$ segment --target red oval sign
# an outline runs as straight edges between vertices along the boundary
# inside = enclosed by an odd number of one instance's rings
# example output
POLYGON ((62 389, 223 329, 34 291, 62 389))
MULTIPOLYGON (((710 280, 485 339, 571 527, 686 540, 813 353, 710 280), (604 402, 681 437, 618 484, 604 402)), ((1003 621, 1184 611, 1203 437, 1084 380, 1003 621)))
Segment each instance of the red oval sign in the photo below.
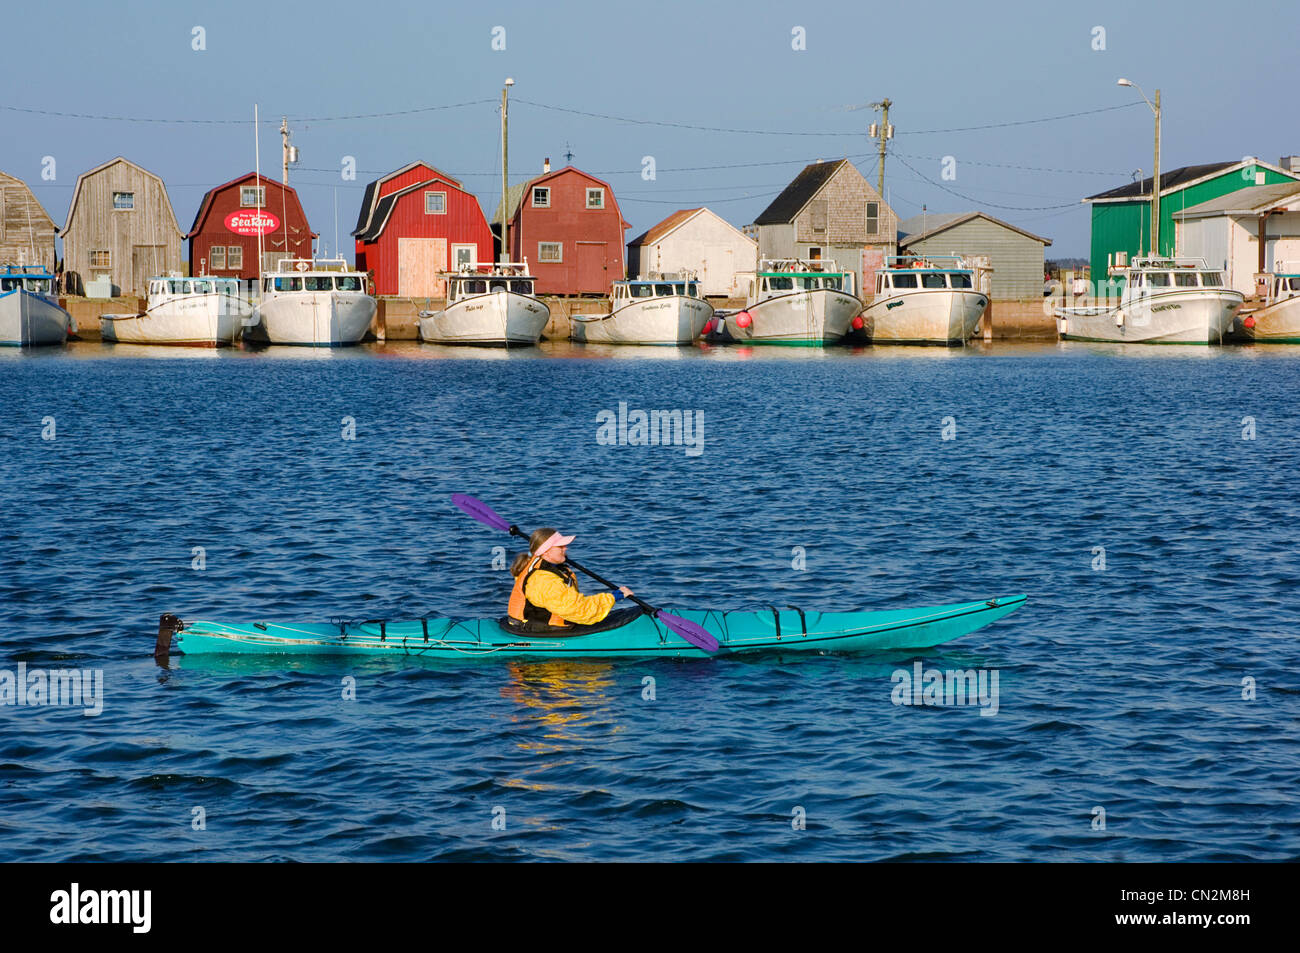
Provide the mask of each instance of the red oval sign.
POLYGON ((279 219, 268 211, 249 210, 233 212, 225 218, 225 227, 234 234, 255 236, 260 234, 265 235, 277 229, 280 224, 279 219))

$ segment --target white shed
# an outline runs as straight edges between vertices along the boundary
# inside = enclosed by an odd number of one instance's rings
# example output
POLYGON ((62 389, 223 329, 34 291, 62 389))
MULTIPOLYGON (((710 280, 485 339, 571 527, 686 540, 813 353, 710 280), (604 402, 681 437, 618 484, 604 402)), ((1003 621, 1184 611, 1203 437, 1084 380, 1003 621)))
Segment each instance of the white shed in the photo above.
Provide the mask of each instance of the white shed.
POLYGON ((755 272, 757 264, 757 243, 706 207, 678 211, 628 243, 628 277, 644 279, 684 271, 696 273, 705 296, 737 297, 744 294, 742 283, 747 287, 748 277, 742 282, 737 278, 738 274, 755 272))
POLYGON ((1254 275, 1260 271, 1260 231, 1262 222, 1265 237, 1263 271, 1272 271, 1282 262, 1290 263, 1289 267, 1300 261, 1300 186, 1292 182, 1248 187, 1174 213, 1177 255, 1204 258, 1211 267, 1224 269, 1227 285, 1249 296, 1255 293, 1254 275))

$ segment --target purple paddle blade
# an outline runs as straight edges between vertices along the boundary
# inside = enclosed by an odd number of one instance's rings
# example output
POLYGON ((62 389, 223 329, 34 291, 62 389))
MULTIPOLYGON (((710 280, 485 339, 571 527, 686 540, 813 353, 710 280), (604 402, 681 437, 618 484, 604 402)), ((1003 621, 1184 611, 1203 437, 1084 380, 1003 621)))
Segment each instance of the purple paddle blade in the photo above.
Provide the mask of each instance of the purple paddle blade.
POLYGON ((510 528, 510 524, 493 511, 490 507, 473 497, 463 494, 453 494, 451 498, 452 502, 465 513, 481 523, 498 530, 508 532, 510 528))
POLYGON ((718 642, 714 636, 698 624, 661 610, 655 616, 671 630, 693 645, 709 653, 716 653, 720 647, 718 642))

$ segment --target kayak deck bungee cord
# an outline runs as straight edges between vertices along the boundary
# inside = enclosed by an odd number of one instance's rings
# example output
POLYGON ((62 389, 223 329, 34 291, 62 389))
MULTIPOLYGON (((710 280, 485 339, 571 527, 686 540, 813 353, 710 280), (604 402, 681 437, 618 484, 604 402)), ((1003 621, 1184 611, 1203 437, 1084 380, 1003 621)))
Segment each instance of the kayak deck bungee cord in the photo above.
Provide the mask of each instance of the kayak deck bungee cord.
POLYGON ((757 610, 673 610, 673 616, 705 631, 718 643, 716 652, 694 644, 641 607, 618 610, 602 623, 542 633, 520 632, 503 619, 457 620, 431 617, 408 620, 291 624, 261 622, 233 623, 204 620, 187 621, 170 614, 162 616, 154 655, 165 658, 174 649, 182 654, 331 655, 417 656, 452 659, 488 656, 501 658, 584 657, 595 658, 640 657, 704 658, 713 655, 770 652, 857 652, 931 647, 960 638, 1018 609, 1028 599, 1024 594, 972 602, 920 608, 849 612, 822 612, 795 608, 757 610))

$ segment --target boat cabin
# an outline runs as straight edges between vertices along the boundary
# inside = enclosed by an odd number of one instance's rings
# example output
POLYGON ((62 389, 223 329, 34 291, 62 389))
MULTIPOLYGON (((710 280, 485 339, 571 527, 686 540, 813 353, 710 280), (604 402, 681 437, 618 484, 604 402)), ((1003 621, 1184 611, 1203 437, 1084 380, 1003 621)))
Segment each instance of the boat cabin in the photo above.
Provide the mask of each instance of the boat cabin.
POLYGON ((1165 290, 1202 288, 1225 289, 1222 272, 1209 267, 1203 258, 1133 258, 1121 274, 1126 284, 1125 291, 1126 295, 1158 293, 1165 290))
POLYGON ((263 277, 263 294, 274 293, 306 293, 337 292, 366 293, 366 277, 358 272, 349 271, 345 259, 286 259, 281 261, 277 271, 263 277), (329 270, 319 266, 342 265, 340 270, 329 270))
POLYGON ((40 266, 8 266, 0 274, 0 294, 5 294, 20 290, 35 294, 52 295, 54 276, 40 266))
POLYGON ((854 294, 853 277, 851 273, 826 270, 826 262, 818 260, 784 259, 780 260, 763 260, 751 286, 751 297, 764 298, 783 293, 824 289, 841 291, 854 294))
POLYGON ((1287 271, 1266 275, 1267 287, 1265 297, 1271 302, 1278 301, 1300 296, 1300 271, 1295 271, 1288 269, 1287 271))
POLYGON ((192 295, 218 294, 233 297, 240 297, 240 280, 233 278, 200 277, 196 278, 164 277, 152 277, 148 283, 148 294, 151 299, 192 295))
POLYGON ((477 296, 503 291, 525 296, 534 297, 536 278, 528 273, 527 261, 520 263, 465 263, 459 271, 446 273, 441 276, 447 280, 447 304, 477 296))
POLYGON ((698 280, 691 279, 668 280, 637 280, 617 281, 613 283, 611 298, 616 306, 628 304, 638 300, 660 297, 682 296, 696 298, 700 297, 698 280))
POLYGON ((915 291, 946 290, 972 290, 974 286, 974 271, 966 266, 965 260, 958 256, 929 256, 924 258, 912 256, 890 256, 885 259, 885 268, 876 273, 875 295, 903 294, 915 291))

